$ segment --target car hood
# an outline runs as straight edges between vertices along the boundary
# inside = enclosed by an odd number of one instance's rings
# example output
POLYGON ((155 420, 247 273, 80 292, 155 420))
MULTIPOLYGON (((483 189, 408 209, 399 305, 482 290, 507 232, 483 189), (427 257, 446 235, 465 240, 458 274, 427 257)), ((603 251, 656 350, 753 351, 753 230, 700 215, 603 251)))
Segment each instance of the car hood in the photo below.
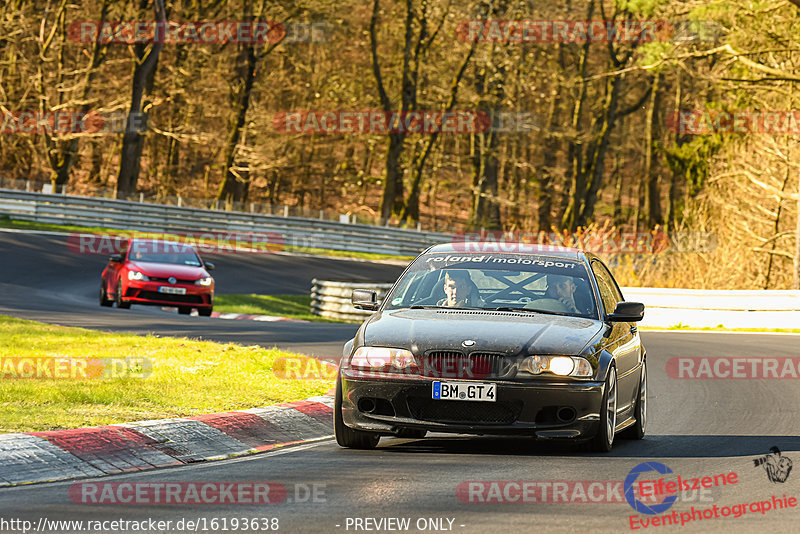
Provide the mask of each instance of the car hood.
POLYGON ((209 275, 203 267, 176 264, 172 264, 145 262, 130 262, 128 266, 130 270, 137 270, 148 276, 167 278, 171 276, 179 279, 194 280, 209 276, 209 275))
POLYGON ((375 315, 364 328, 364 345, 385 346, 410 349, 415 355, 431 350, 464 350, 462 341, 473 340, 474 344, 467 349, 471 352, 478 351, 502 352, 510 355, 535 353, 542 354, 579 354, 604 328, 604 323, 598 320, 541 314, 467 310, 416 310, 404 309, 383 312, 375 315))

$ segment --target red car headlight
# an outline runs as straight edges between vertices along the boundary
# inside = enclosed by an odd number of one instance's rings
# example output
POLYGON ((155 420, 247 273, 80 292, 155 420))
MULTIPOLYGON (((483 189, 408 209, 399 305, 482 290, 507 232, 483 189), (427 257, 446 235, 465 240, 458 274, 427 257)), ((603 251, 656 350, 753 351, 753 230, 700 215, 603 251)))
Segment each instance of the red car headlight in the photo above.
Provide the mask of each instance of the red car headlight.
POLYGON ((148 281, 149 277, 138 271, 128 271, 128 278, 129 280, 138 281, 148 281))

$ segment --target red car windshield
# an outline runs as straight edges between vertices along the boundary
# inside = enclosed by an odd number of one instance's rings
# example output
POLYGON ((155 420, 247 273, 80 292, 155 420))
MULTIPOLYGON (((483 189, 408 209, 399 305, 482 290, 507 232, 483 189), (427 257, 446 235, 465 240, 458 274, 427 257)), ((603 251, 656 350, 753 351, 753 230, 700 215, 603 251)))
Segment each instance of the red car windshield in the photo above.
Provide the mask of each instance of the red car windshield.
POLYGON ((193 249, 189 246, 177 243, 161 242, 134 242, 128 254, 128 261, 173 264, 193 266, 201 266, 202 264, 199 258, 193 249))

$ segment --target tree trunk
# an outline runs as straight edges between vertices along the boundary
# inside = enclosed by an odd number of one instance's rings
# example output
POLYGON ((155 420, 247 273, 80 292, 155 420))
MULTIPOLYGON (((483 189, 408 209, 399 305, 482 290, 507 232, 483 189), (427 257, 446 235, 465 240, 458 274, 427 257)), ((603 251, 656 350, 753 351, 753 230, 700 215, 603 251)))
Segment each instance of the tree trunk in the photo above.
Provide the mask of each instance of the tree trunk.
POLYGON ((797 207, 796 233, 795 238, 795 248, 793 262, 793 288, 800 291, 800 170, 798 170, 797 207))
POLYGON ((646 191, 645 196, 648 229, 663 224, 661 208, 659 180, 660 176, 659 166, 654 164, 654 153, 657 142, 655 118, 659 101, 658 97, 660 81, 660 73, 656 72, 653 78, 649 106, 646 117, 646 142, 644 175, 646 182, 646 191))
POLYGON ((232 88, 232 99, 234 103, 234 116, 231 122, 231 129, 226 142, 225 153, 225 174, 216 198, 228 204, 232 202, 243 202, 247 199, 249 187, 249 172, 237 173, 234 168, 236 162, 237 150, 244 128, 254 83, 257 63, 257 57, 254 44, 241 45, 237 60, 237 79, 232 88))
MULTIPOLYGON (((146 123, 147 113, 143 112, 142 101, 145 92, 149 93, 152 88, 159 55, 163 47, 163 39, 156 39, 148 51, 145 43, 138 43, 134 45, 136 60, 133 76, 131 104, 125 130, 120 157, 120 168, 117 180, 116 198, 126 198, 136 191, 140 169, 141 157, 143 146, 143 133, 133 126, 140 116, 146 123)), ((165 23, 166 19, 164 0, 153 0, 156 22, 165 23)), ((147 0, 141 0, 140 6, 142 10, 146 8, 147 0)))

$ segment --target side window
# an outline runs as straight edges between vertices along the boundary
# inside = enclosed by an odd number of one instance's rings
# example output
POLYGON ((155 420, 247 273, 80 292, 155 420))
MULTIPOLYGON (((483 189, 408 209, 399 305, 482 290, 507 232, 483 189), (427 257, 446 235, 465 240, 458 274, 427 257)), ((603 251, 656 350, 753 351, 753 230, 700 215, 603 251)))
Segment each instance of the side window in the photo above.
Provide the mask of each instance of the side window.
POLYGON ((612 276, 605 266, 595 260, 591 264, 593 271, 596 277, 605 313, 608 314, 613 313, 617 303, 621 301, 622 297, 612 276))

